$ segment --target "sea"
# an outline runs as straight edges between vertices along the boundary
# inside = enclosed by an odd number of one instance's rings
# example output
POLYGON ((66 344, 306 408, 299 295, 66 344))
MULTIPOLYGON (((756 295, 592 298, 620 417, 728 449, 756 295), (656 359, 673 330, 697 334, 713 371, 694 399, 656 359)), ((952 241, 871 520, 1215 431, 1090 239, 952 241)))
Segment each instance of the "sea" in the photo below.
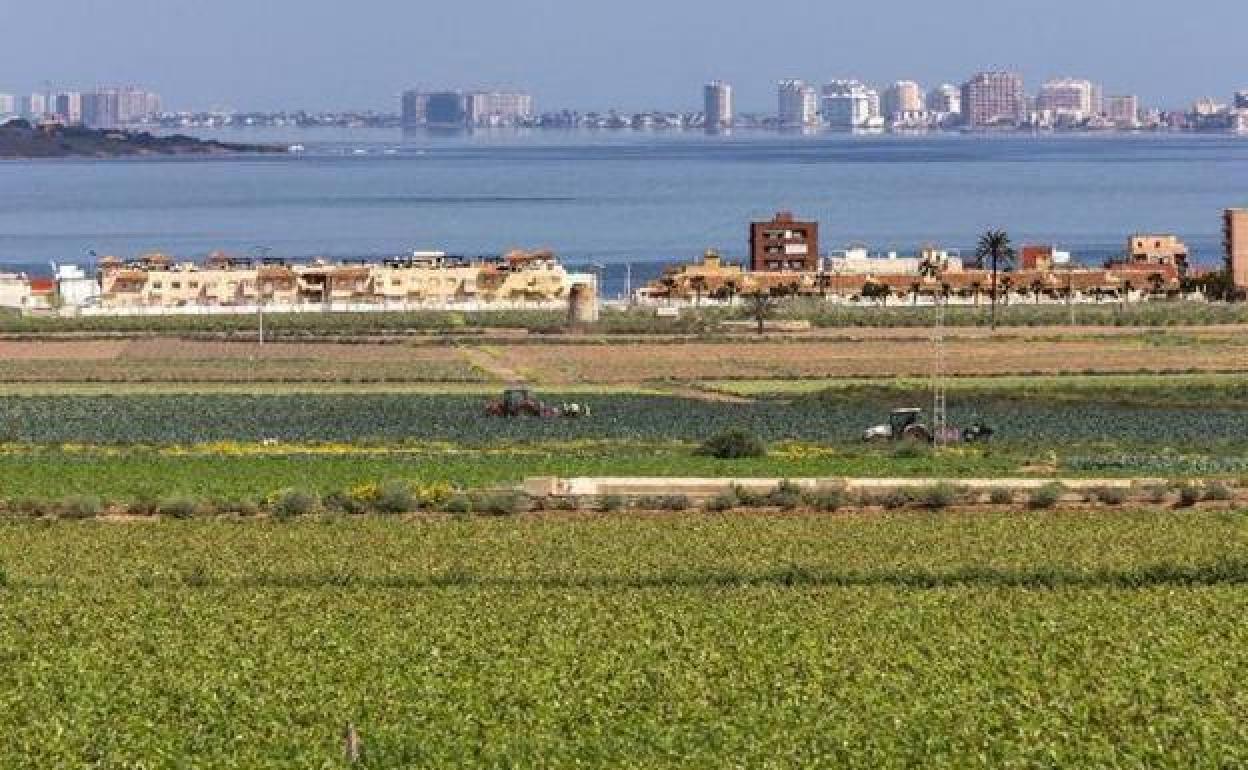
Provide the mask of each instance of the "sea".
POLYGON ((609 296, 653 277, 666 265, 687 262, 714 248, 729 259, 746 255, 748 223, 783 210, 820 222, 823 251, 861 244, 873 250, 909 253, 927 244, 969 252, 985 229, 1007 229, 1015 243, 1053 244, 1091 265, 1117 255, 1132 232, 1174 232, 1183 237, 1202 266, 1221 261, 1220 211, 1229 206, 1248 206, 1248 138, 1178 134, 852 136, 736 132, 731 136, 627 131, 493 131, 440 135, 383 129, 242 128, 192 132, 201 137, 302 147, 302 151, 262 157, 0 161, 0 268, 47 274, 53 263, 89 265, 96 255, 131 257, 153 250, 197 260, 214 251, 289 258, 375 258, 431 249, 466 256, 498 255, 514 248, 551 248, 568 266, 603 272, 609 296))

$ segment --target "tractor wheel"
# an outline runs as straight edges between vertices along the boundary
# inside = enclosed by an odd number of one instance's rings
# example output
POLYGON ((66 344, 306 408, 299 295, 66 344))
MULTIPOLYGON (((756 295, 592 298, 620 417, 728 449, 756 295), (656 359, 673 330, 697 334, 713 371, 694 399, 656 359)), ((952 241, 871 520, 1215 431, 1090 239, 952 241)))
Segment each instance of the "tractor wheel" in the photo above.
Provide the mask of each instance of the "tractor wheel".
POLYGON ((930 443, 933 438, 931 433, 926 426, 919 424, 915 424, 907 427, 902 434, 903 439, 917 442, 930 443))

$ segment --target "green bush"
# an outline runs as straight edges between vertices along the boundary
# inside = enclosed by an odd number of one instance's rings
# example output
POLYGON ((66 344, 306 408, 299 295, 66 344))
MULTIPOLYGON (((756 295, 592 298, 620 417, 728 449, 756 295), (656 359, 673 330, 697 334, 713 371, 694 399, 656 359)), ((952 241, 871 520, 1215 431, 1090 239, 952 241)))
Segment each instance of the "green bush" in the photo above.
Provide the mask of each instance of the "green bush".
POLYGON ((706 502, 706 510, 713 512, 724 512, 733 510, 740 505, 740 501, 737 495, 733 491, 729 490, 718 494, 706 502))
POLYGON ((474 508, 472 498, 465 494, 453 494, 442 506, 442 510, 447 513, 456 514, 469 514, 473 512, 474 508))
POLYGON ((767 494, 767 505, 785 510, 793 510, 800 506, 803 500, 803 492, 801 488, 789 480, 783 480, 767 494))
POLYGON ((621 511, 627 508, 628 500, 622 496, 612 494, 603 496, 598 500, 598 510, 608 513, 612 513, 621 511))
POLYGON ((989 503, 997 505, 1004 505, 1011 504, 1014 499, 1014 492, 1010 489, 1003 487, 995 487, 989 490, 989 503))
POLYGON ((1153 483, 1155 484, 1147 484, 1141 487, 1141 495, 1149 502, 1155 504, 1160 504, 1166 502, 1171 491, 1167 485, 1153 483))
POLYGON ((911 490, 899 487, 885 492, 876 498, 876 503, 889 510, 894 510, 903 508, 911 504, 914 500, 911 490))
POLYGON ((764 457, 767 453, 766 444, 758 437, 747 431, 739 429, 734 429, 719 433, 706 441, 697 450, 697 454, 723 459, 754 458, 764 457))
POLYGON ((313 493, 298 489, 288 489, 280 492, 273 504, 273 514, 279 518, 289 518, 313 513, 319 507, 319 498, 313 493))
POLYGON ((679 495, 664 495, 656 499, 656 510, 673 511, 684 511, 689 509, 692 504, 688 496, 683 494, 679 495))
POLYGON ((361 515, 369 512, 369 506, 367 502, 344 490, 337 490, 327 495, 323 502, 324 506, 330 510, 353 515, 361 515))
POLYGON ((945 482, 919 489, 916 495, 917 502, 927 508, 932 509, 943 509, 951 505, 957 500, 959 493, 958 488, 945 482))
POLYGON ((1233 499, 1233 492, 1225 483, 1218 481, 1212 481, 1205 485, 1204 490, 1204 499, 1211 501, 1228 501, 1233 499))
POLYGON ((1200 502, 1202 495, 1201 489, 1195 485, 1188 483, 1182 483, 1177 487, 1178 495, 1178 505, 1181 507, 1191 507, 1200 502))
POLYGON ((834 512, 847 505, 848 497, 846 489, 842 486, 835 486, 831 487, 822 487, 808 493, 805 497, 806 503, 812 508, 821 512, 834 512))
POLYGON ((174 497, 161 500, 157 507, 157 513, 162 516, 184 519, 192 518, 200 508, 198 501, 188 497, 174 497))
POLYGON ((419 508, 419 503, 416 495, 410 483, 403 481, 386 481, 379 485, 373 505, 378 512, 386 514, 397 514, 413 512, 419 508))
POLYGON ((1108 505, 1120 505, 1126 502, 1129 496, 1129 492, 1126 488, 1110 486, 1100 486, 1092 489, 1092 495, 1093 499, 1108 505))
POLYGON ((1065 488, 1062 484, 1054 482, 1042 486, 1031 491, 1028 498, 1029 507, 1036 509, 1044 509, 1051 508, 1057 505, 1060 501, 1065 492, 1065 488))
POLYGON ((474 502, 477 511, 488 515, 499 516, 515 515, 529 511, 532 507, 531 502, 525 494, 518 492, 500 492, 482 496, 474 502))
POLYGON ((103 511, 104 506, 102 500, 96 496, 80 495, 67 498, 61 502, 58 512, 59 516, 69 519, 84 519, 96 517, 103 511))
POLYGON ((739 507, 744 507, 748 508, 757 507, 761 507, 767 504, 767 495, 755 492, 738 484, 733 484, 731 488, 730 492, 736 500, 739 507))

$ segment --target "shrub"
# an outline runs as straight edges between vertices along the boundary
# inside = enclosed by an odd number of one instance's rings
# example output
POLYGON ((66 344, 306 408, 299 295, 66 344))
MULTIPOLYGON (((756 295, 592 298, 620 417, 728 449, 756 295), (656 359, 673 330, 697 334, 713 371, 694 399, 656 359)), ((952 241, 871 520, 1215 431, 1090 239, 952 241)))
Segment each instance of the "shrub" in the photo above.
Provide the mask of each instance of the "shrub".
POLYGON ((783 480, 767 494, 767 501, 768 505, 787 510, 794 510, 802 503, 803 495, 801 488, 789 480, 783 480))
POLYGON ((153 516, 157 515, 159 511, 160 503, 157 499, 148 495, 141 495, 126 505, 126 509, 127 513, 134 516, 153 516))
POLYGON ((1127 489, 1122 487, 1106 486, 1100 486, 1092 489, 1092 495, 1093 499, 1108 505, 1121 505, 1128 499, 1129 493, 1127 489))
POLYGON ((167 516, 179 519, 185 519, 192 518, 200 507, 198 501, 188 497, 175 497, 162 500, 157 506, 157 513, 162 516, 167 516))
POLYGON ((706 441, 697 450, 697 454, 723 459, 752 458, 764 457, 767 453, 766 444, 758 437, 747 431, 739 429, 734 429, 719 433, 706 441))
POLYGON ((816 510, 823 512, 833 512, 845 506, 847 499, 847 490, 841 486, 818 488, 805 496, 807 504, 816 510))
POLYGON ((338 490, 327 495, 323 501, 326 508, 346 514, 358 515, 367 513, 369 509, 369 504, 349 491, 338 490))
POLYGON ((455 514, 470 514, 473 510, 473 501, 470 496, 463 494, 455 494, 450 497, 441 507, 444 512, 455 514))
POLYGON ((926 508, 935 509, 941 509, 946 508, 955 502, 960 491, 950 483, 940 483, 919 490, 916 497, 918 502, 926 508))
POLYGON ((484 496, 476 502, 476 506, 479 511, 486 514, 495 516, 514 515, 528 511, 531 507, 528 497, 521 492, 501 492, 484 496))
POLYGON ((1214 481, 1207 484, 1204 489, 1204 499, 1211 501, 1228 501, 1233 499, 1233 495, 1232 491, 1225 483, 1218 481, 1214 481))
POLYGON ((683 511, 688 510, 691 506, 691 502, 687 495, 668 495, 660 497, 658 501, 660 510, 671 511, 683 511))
POLYGON ((894 510, 903 508, 913 502, 913 497, 911 491, 907 489, 899 487, 886 491, 876 499, 876 503, 887 509, 894 510))
POLYGON ((14 510, 18 512, 26 515, 38 517, 47 515, 53 512, 54 507, 46 500, 36 498, 26 497, 15 500, 12 505, 14 510))
POLYGON ((1065 492, 1064 486, 1059 483, 1054 482, 1042 486, 1031 491, 1028 500, 1029 507, 1036 509, 1045 509, 1055 507, 1065 492))
POLYGON ((82 519, 93 518, 101 513, 104 506, 100 498, 92 496, 81 495, 67 498, 61 502, 58 513, 61 517, 71 519, 82 519))
POLYGON ((1187 483, 1183 483, 1178 486, 1178 505, 1181 507, 1192 507, 1201 500, 1202 496, 1201 489, 1193 484, 1187 483))
POLYGON ((1011 504, 1014 499, 1014 494, 1012 490, 1004 487, 994 487, 989 492, 989 502, 996 505, 1004 505, 1011 504))
POLYGON ((931 446, 925 442, 910 439, 906 439, 895 445, 892 451, 892 456, 901 459, 912 459, 926 457, 932 454, 931 446))
POLYGON ((419 506, 416 494, 410 483, 403 481, 388 481, 379 485, 373 504, 374 508, 380 513, 391 514, 399 514, 415 511, 419 506))
POLYGON ((735 499, 739 507, 761 507, 767 503, 767 496, 762 494, 756 493, 738 484, 734 484, 731 488, 730 493, 735 499))
POLYGON ((273 514, 280 518, 287 518, 309 514, 315 511, 319 504, 318 497, 313 493, 304 490, 294 489, 287 489, 279 493, 273 503, 273 514))
POLYGON ((718 494, 706 502, 706 510, 714 512, 726 512, 734 509, 740 504, 740 500, 734 492, 730 490, 718 494))
POLYGON ((1146 484, 1141 489, 1141 493, 1147 501, 1156 504, 1164 503, 1168 498, 1170 489, 1164 484, 1146 484))
POLYGON ((604 495, 598 502, 598 510, 609 513, 618 512, 624 510, 627 506, 627 501, 622 495, 604 495))

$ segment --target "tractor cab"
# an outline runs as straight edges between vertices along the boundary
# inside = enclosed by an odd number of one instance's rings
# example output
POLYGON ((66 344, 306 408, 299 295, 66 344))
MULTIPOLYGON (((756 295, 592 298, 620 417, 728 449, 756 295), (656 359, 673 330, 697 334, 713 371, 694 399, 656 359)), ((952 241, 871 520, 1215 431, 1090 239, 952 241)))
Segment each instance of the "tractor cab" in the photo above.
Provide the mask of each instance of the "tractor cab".
POLYGON ((526 406, 537 402, 536 396, 532 390, 527 388, 510 388, 504 391, 502 399, 503 410, 506 415, 520 415, 526 406))
POLYGON ((890 413, 889 422, 892 437, 899 438, 906 435, 907 428, 919 424, 923 411, 921 408, 902 408, 895 409, 890 413))

